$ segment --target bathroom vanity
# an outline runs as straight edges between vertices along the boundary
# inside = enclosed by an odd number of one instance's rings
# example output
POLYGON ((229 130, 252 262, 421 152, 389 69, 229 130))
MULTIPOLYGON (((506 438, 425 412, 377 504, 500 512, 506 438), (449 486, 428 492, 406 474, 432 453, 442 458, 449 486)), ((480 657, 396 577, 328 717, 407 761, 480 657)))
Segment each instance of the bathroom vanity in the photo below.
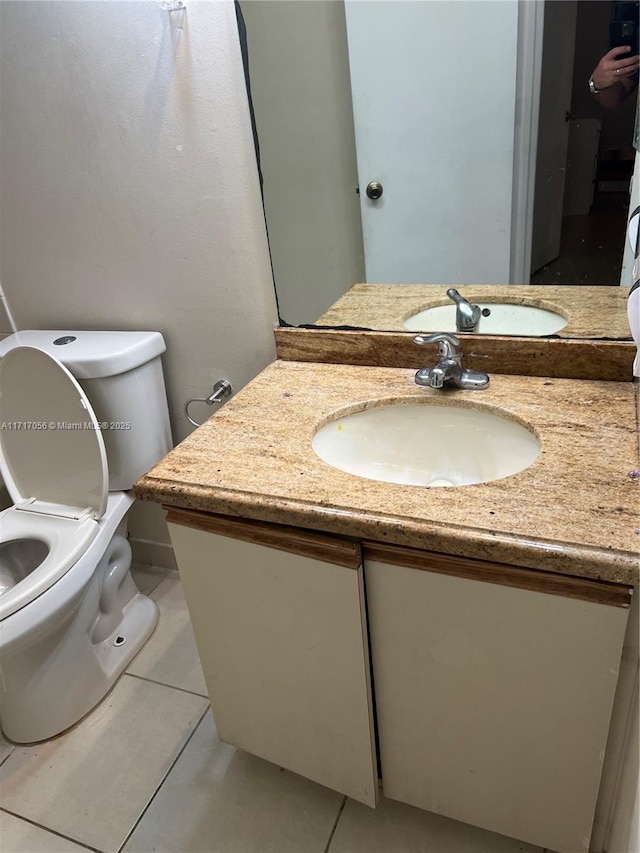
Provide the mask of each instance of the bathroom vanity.
POLYGON ((375 807, 380 777, 385 796, 563 853, 589 849, 598 798, 604 811, 611 807, 613 781, 625 751, 623 732, 630 712, 629 681, 622 671, 637 667, 634 589, 637 585, 639 548, 637 410, 633 383, 494 374, 485 391, 437 390, 415 386, 411 369, 277 360, 136 484, 137 496, 164 504, 220 738, 375 807), (311 441, 317 429, 343 415, 390 403, 481 408, 525 425, 540 441, 540 454, 530 466, 509 477, 452 488, 409 486, 355 476, 328 465, 312 452, 311 441), (612 710, 621 721, 612 735, 612 710))

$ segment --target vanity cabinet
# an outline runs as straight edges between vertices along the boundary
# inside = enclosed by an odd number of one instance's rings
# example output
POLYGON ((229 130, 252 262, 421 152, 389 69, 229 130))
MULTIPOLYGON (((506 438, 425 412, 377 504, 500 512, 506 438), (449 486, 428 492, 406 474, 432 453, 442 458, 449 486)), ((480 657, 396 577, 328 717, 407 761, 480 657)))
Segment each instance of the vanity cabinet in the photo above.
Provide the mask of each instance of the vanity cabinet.
POLYGON ((364 546, 366 589, 384 796, 563 853, 588 851, 631 597, 628 588, 573 578, 556 578, 533 571, 456 558, 373 544, 364 546))
POLYGON ((630 587, 366 541, 362 543, 327 534, 170 508, 168 522, 220 738, 371 806, 376 804, 378 780, 370 673, 372 666, 383 793, 386 797, 563 853, 588 851, 630 604, 630 587))
POLYGON ((368 644, 365 618, 361 550, 359 543, 322 534, 257 522, 216 518, 203 513, 170 509, 167 519, 219 737, 224 741, 374 807, 377 801, 378 779, 374 740, 368 644))

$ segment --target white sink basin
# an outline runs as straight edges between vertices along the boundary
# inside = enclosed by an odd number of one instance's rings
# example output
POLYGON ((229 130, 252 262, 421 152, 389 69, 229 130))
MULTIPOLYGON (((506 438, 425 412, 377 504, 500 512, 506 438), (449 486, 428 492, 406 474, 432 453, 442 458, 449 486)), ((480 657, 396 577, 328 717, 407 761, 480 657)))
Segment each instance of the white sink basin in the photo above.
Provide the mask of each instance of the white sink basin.
MULTIPOLYGON (((521 304, 495 303, 487 302, 477 303, 470 301, 478 305, 487 316, 482 315, 474 333, 536 336, 553 335, 566 326, 568 320, 558 313, 547 309, 521 304)), ((456 306, 451 303, 426 309, 415 314, 404 321, 405 328, 411 331, 432 332, 439 331, 456 333, 456 306)))
POLYGON ((312 441, 313 450, 323 461, 336 468, 364 478, 400 484, 435 487, 469 485, 500 479, 519 472, 531 465, 539 455, 542 446, 536 436, 524 426, 485 407, 439 403, 418 403, 412 402, 383 404, 332 420, 317 431, 312 441))

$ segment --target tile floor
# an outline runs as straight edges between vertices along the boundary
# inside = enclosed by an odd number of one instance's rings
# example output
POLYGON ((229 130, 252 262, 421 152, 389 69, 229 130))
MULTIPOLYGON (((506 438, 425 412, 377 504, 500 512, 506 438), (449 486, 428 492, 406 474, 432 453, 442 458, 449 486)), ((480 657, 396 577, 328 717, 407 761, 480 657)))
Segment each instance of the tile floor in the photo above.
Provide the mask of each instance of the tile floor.
POLYGON ((105 853, 375 853, 544 853, 541 849, 383 799, 376 811, 218 741, 177 573, 146 566, 137 568, 134 575, 140 589, 154 598, 160 610, 159 628, 100 706, 71 731, 49 742, 29 747, 14 746, 0 738, 0 852, 5 853, 79 853, 89 850, 105 853))

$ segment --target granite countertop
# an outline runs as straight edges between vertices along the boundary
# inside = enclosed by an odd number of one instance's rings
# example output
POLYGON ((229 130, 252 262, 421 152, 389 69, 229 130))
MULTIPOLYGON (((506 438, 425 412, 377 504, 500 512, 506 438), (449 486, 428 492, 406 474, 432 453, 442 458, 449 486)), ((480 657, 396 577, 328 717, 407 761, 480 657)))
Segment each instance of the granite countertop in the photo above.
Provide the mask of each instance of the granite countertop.
MULTIPOLYGON (((471 302, 491 300, 514 304, 523 304, 554 311, 567 318, 567 325, 555 334, 562 338, 589 338, 621 340, 631 340, 627 316, 627 301, 630 289, 617 286, 543 286, 475 285, 457 285, 462 295, 471 302)), ((324 326, 355 326, 378 330, 404 330, 403 321, 420 311, 441 305, 453 305, 446 295, 449 285, 356 284, 329 308, 314 324, 324 326)))
POLYGON ((640 561, 640 497, 636 390, 633 383, 493 375, 488 389, 481 391, 441 391, 415 386, 411 369, 275 361, 140 480, 134 490, 139 498, 169 505, 301 527, 443 553, 628 584, 637 584, 640 561), (398 485, 360 478, 330 467, 316 456, 309 443, 316 429, 337 411, 365 408, 383 399, 440 400, 445 396, 450 403, 495 406, 512 417, 527 423, 541 438, 542 453, 529 469, 499 481, 454 488, 432 488, 398 485))

